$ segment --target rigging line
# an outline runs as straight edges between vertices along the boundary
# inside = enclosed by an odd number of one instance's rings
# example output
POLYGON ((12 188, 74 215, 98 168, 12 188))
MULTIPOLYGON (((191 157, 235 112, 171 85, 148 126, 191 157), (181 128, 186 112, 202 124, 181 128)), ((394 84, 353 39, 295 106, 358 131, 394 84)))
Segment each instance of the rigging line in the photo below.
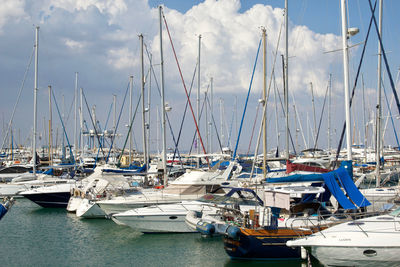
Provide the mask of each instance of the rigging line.
POLYGON ((249 143, 248 150, 246 156, 248 157, 249 155, 252 142, 255 129, 255 128, 257 121, 259 112, 260 104, 257 105, 257 106, 255 119, 253 124, 252 131, 249 143))
POLYGON ((228 135, 228 141, 227 146, 230 147, 230 141, 232 134, 232 129, 234 118, 235 113, 233 111, 232 113, 231 121, 230 125, 230 129, 228 135))
POLYGON ((245 115, 247 107, 249 97, 253 81, 254 75, 256 69, 258 57, 261 45, 262 40, 260 39, 259 43, 255 60, 252 74, 248 91, 245 103, 244 111, 243 112, 238 135, 235 147, 234 153, 232 159, 235 160, 237 152, 239 142, 243 125, 245 115))
MULTIPOLYGON (((391 122, 393 129, 396 141, 398 147, 400 147, 400 146, 396 130, 391 110, 391 104, 389 105, 388 97, 387 96, 386 89, 383 83, 383 81, 382 80, 382 84, 385 97, 388 108, 388 111, 390 115, 391 122)), ((384 138, 384 133, 383 136, 384 138)), ((392 99, 393 101, 393 98, 392 99)), ((386 126, 385 127, 386 129, 386 126)))
MULTIPOLYGON (((182 168, 183 168, 183 164, 181 158, 180 152, 179 151, 177 142, 175 138, 175 137, 170 121, 168 114, 169 113, 165 113, 168 124, 168 126, 170 130, 174 144, 175 148, 177 148, 178 155, 179 159, 180 159, 182 168)), ((154 69, 152 65, 150 64, 151 69, 154 76, 154 78, 160 97, 161 95, 161 93, 159 85, 156 77, 157 77, 154 71, 154 69)), ((149 61, 150 60, 150 56, 147 50, 147 47, 145 46, 146 47, 146 51, 148 56, 149 61)))
POLYGON ((394 84, 390 69, 383 44, 381 36, 379 32, 379 31, 374 13, 372 7, 371 0, 369 0, 369 3, 372 14, 372 17, 375 27, 379 41, 383 56, 388 77, 389 77, 390 84, 393 92, 398 109, 400 115, 400 103, 394 84))
MULTIPOLYGON (((129 138, 130 132, 131 134, 133 124, 136 117, 137 112, 139 107, 142 95, 141 92, 140 92, 137 104, 135 110, 135 111, 132 118, 130 118, 129 129, 122 149, 121 154, 118 160, 117 165, 120 165, 120 162, 121 160, 129 138)), ((137 148, 137 146, 135 136, 133 134, 135 144, 137 148)))
POLYGON ((128 84, 125 93, 122 105, 120 111, 118 119, 116 126, 114 130, 114 137, 111 142, 111 146, 110 146, 106 160, 106 164, 108 162, 111 151, 113 147, 116 136, 115 137, 118 128, 122 113, 126 100, 129 89, 129 82, 128 84))
POLYGON ((108 123, 112 109, 113 105, 113 102, 111 102, 111 103, 108 114, 105 125, 104 130, 108 129, 107 128, 108 123))
POLYGON ((322 109, 320 119, 317 133, 314 146, 314 151, 317 147, 317 144, 318 140, 321 127, 323 115, 324 113, 326 101, 327 96, 329 87, 329 84, 326 89, 326 91, 325 95, 322 109))
MULTIPOLYGON (((201 120, 203 111, 206 101, 206 99, 204 99, 202 105, 201 110, 199 116, 199 120, 201 120)), ((191 146, 189 153, 190 156, 193 146, 193 145, 195 141, 196 137, 196 132, 197 134, 196 130, 195 130, 191 146)), ((198 145, 200 144, 195 144, 198 145)), ((207 89, 208 91, 208 88, 207 89)))
MULTIPOLYGON (((184 81, 182 73, 177 57, 174 46, 172 40, 169 30, 164 13, 162 14, 163 18, 167 31, 170 41, 171 45, 174 55, 180 75, 187 98, 188 98, 189 104, 192 114, 196 128, 203 151, 204 154, 207 154, 205 149, 201 135, 199 129, 195 116, 190 99, 187 92, 186 85, 184 81)), ((207 156, 206 155, 206 160, 209 166, 209 160, 207 156)))
MULTIPOLYGON (((184 112, 180 127, 177 140, 177 145, 179 144, 180 139, 183 127, 184 121, 186 116, 188 105, 188 101, 186 101, 184 112)), ((189 93, 189 98, 190 98, 193 86, 195 75, 196 77, 196 72, 198 64, 198 62, 197 61, 195 67, 191 82, 189 93)), ((173 162, 174 160, 176 155, 177 149, 177 147, 176 145, 173 156, 173 162)))
POLYGON ((105 156, 103 149, 103 148, 100 141, 98 132, 94 121, 93 120, 92 114, 93 115, 90 111, 89 107, 84 90, 82 90, 82 94, 85 101, 88 113, 91 121, 94 128, 95 134, 97 138, 99 145, 99 147, 101 150, 103 157, 105 156))
POLYGON ((71 103, 68 113, 67 117, 65 121, 65 124, 68 125, 68 120, 69 122, 70 115, 72 111, 72 108, 74 104, 75 98, 75 93, 71 103))
POLYGON ((20 89, 18 93, 17 100, 14 106, 13 110, 8 126, 6 134, 3 140, 2 147, 2 149, 4 149, 5 141, 7 140, 11 127, 16 110, 18 104, 24 87, 27 75, 28 72, 31 64, 35 49, 34 46, 30 57, 29 62, 24 74, 22 83, 20 89))
MULTIPOLYGON (((352 91, 352 94, 350 100, 350 107, 351 109, 352 102, 357 84, 361 68, 362 63, 364 58, 366 48, 371 28, 377 2, 376 0, 373 8, 372 13, 366 37, 361 55, 360 62, 358 67, 356 76, 354 84, 352 91)), ((343 125, 343 126, 337 149, 336 156, 332 169, 335 169, 336 165, 338 161, 339 154, 343 143, 345 131, 346 129, 346 120, 343 125)), ((352 140, 346 140, 349 142, 352 140)))
MULTIPOLYGON (((213 114, 211 114, 212 119, 213 123, 216 133, 218 141, 218 142, 222 153, 222 143, 221 143, 218 131, 215 120, 213 114)), ((208 105, 210 108, 211 110, 211 105, 208 97, 208 93, 207 96, 206 95, 208 105)))
POLYGON ((62 125, 63 131, 65 135, 69 149, 70 157, 71 158, 73 163, 75 164, 75 160, 73 155, 71 146, 69 140, 68 135, 67 135, 63 120, 62 119, 57 102, 55 97, 54 90, 55 89, 51 90, 52 94, 56 107, 60 120, 62 125))

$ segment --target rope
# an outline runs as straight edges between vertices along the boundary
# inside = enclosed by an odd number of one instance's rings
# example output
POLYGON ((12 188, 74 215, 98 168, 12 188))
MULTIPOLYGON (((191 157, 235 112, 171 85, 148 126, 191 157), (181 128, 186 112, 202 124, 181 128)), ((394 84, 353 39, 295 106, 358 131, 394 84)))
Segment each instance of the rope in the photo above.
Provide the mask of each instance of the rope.
POLYGON ((120 111, 118 119, 116 126, 116 128, 114 130, 114 139, 113 137, 111 143, 106 160, 106 164, 108 162, 109 158, 114 142, 116 138, 116 134, 119 124, 122 113, 126 99, 129 88, 129 84, 128 84, 126 89, 122 105, 120 111))
MULTIPOLYGON (((354 96, 360 72, 361 67, 364 57, 367 43, 368 43, 369 34, 371 29, 372 23, 374 16, 372 15, 369 25, 368 29, 361 56, 360 61, 357 72, 355 82, 353 87, 352 94, 350 100, 350 106, 351 108, 353 98, 354 96)), ((332 169, 335 169, 336 165, 338 161, 339 154, 342 146, 345 132, 346 128, 346 121, 345 121, 343 126, 342 131, 337 150, 335 161, 332 169)), ((372 14, 373 14, 375 10, 377 1, 375 1, 375 4, 373 8, 372 14)), ((346 141, 350 142, 350 139, 346 141)))
POLYGON ((329 87, 328 85, 327 87, 324 99, 321 115, 320 117, 318 129, 315 142, 314 147, 315 150, 317 148, 317 144, 318 140, 321 127, 322 120, 324 112, 326 101, 328 91, 329 87))
POLYGON ((241 121, 238 135, 233 156, 233 160, 235 160, 238 146, 240 138, 244 120, 245 115, 247 107, 249 96, 251 89, 253 81, 255 71, 257 63, 259 52, 261 46, 261 42, 262 40, 260 39, 257 51, 256 58, 254 64, 253 70, 249 87, 245 103, 245 105, 241 121))
POLYGON ((62 119, 58 106, 54 93, 54 89, 50 91, 52 92, 52 94, 56 107, 60 120, 62 125, 63 131, 65 135, 69 149, 70 157, 71 158, 73 163, 75 164, 75 160, 73 155, 71 146, 66 131, 63 120, 62 119))
MULTIPOLYGON (((213 120, 213 124, 215 129, 218 141, 221 151, 222 151, 222 146, 219 135, 217 127, 215 121, 213 114, 211 114, 212 120, 213 120)), ((206 97, 208 105, 210 108, 211 110, 211 105, 207 94, 207 97, 206 97)))
MULTIPOLYGON (((183 167, 183 166, 180 153, 179 151, 177 142, 175 138, 171 124, 169 118, 168 113, 166 113, 166 117, 170 131, 175 147, 177 150, 178 156, 181 163, 182 169, 183 167)), ((154 77, 157 87, 159 94, 161 97, 161 93, 159 85, 154 71, 153 66, 149 65, 151 66, 151 70, 154 75, 154 77)), ((150 58, 150 57, 146 46, 146 50, 149 60, 150 58)))
MULTIPOLYGON (((189 104, 191 110, 195 125, 203 151, 204 154, 207 154, 201 136, 195 116, 190 99, 187 91, 185 82, 184 81, 181 69, 179 64, 171 36, 169 30, 164 14, 163 12, 163 18, 167 31, 170 41, 171 45, 174 55, 177 65, 179 72, 185 91, 189 104)), ((206 160, 209 166, 209 160, 207 156, 206 155, 206 160)))
POLYGON ((92 115, 90 111, 84 91, 82 89, 82 94, 85 101, 85 102, 88 112, 90 119, 94 128, 95 133, 99 144, 99 149, 100 147, 103 156, 104 156, 104 152, 100 141, 98 132, 92 117, 92 115))
POLYGON ((33 47, 32 53, 30 57, 28 65, 25 71, 22 83, 20 89, 18 93, 17 100, 14 106, 13 110, 8 126, 6 134, 4 137, 2 145, 2 149, 4 149, 5 141, 7 140, 11 127, 16 110, 17 106, 19 102, 22 91, 23 90, 27 75, 29 69, 31 64, 34 53, 34 49, 33 47))

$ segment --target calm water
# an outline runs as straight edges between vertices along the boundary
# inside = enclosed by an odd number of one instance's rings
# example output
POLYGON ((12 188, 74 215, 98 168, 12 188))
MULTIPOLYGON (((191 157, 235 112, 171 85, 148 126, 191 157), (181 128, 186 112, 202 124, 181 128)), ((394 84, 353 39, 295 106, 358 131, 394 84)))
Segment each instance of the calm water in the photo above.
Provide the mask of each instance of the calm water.
MULTIPOLYGON (((223 248, 223 244, 221 239, 202 238, 199 234, 162 234, 146 235, 133 231, 131 228, 117 225, 112 221, 103 219, 83 220, 78 218, 73 214, 69 214, 63 209, 44 209, 26 199, 18 199, 12 208, 0 222, 1 235, 0 240, 0 252, 1 266, 104 266, 108 265, 119 266, 279 266, 302 266, 301 261, 234 261, 229 259, 223 248)), ((316 262, 312 266, 319 266, 316 262)))

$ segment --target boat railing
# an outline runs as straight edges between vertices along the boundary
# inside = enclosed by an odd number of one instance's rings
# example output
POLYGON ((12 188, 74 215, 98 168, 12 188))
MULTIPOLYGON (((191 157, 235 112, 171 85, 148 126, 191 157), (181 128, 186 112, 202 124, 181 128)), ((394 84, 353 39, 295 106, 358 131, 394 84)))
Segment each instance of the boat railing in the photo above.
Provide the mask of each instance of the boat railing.
POLYGON ((363 212, 357 211, 355 212, 341 212, 337 214, 321 214, 319 211, 315 214, 308 216, 300 216, 296 217, 291 220, 287 220, 286 223, 290 222, 290 225, 285 226, 289 228, 298 233, 299 237, 305 237, 305 235, 311 232, 311 234, 319 233, 323 236, 326 237, 321 231, 332 226, 346 222, 350 222, 352 223, 368 236, 368 234, 361 228, 361 224, 355 220, 385 214, 385 212, 363 212))

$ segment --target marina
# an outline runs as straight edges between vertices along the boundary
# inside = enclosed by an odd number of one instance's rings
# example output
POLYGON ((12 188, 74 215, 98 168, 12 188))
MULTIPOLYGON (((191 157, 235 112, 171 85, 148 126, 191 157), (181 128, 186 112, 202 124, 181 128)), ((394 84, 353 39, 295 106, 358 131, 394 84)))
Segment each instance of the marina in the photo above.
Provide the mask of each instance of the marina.
MULTIPOLYGON (((22 0, 19 7, 11 7, 10 20, 0 21, 0 37, 7 30, 9 40, 26 39, 26 23, 40 19, 31 29, 32 51, 18 92, 13 78, 5 79, 7 70, 0 70, 4 82, 0 107, 2 114, 0 161, 0 229, 2 233, 0 259, 7 266, 262 266, 400 266, 400 145, 397 133, 400 116, 400 102, 398 94, 400 70, 393 62, 399 61, 393 43, 398 34, 383 28, 389 4, 400 8, 400 4, 389 0, 366 0, 363 4, 340 0, 318 4, 312 20, 308 17, 307 3, 281 0, 269 5, 261 1, 217 0, 191 1, 187 7, 175 0, 166 0, 174 9, 157 0, 102 0, 91 3, 52 1, 44 6, 28 5, 22 0), (65 62, 67 76, 62 78, 58 62, 65 62), (21 22, 25 31, 12 34, 9 27, 18 27, 21 22), (9 94, 17 97, 14 106, 10 105, 9 94), (62 24, 71 19, 72 30, 62 24), (322 13, 336 18, 325 19, 322 13), (23 92, 28 83, 31 90, 23 92)), ((7 46, 10 50, 27 49, 22 41, 20 47, 7 46)), ((15 54, 7 60, 23 62, 15 54)), ((0 46, 0 55, 9 51, 0 46)))
POLYGON ((69 214, 63 209, 44 209, 27 200, 21 199, 15 204, 13 212, 5 216, 1 223, 3 233, 0 239, 0 254, 4 266, 46 266, 50 265, 65 266, 74 266, 78 265, 89 266, 109 265, 118 266, 229 266, 233 267, 240 266, 274 266, 278 263, 282 266, 302 266, 300 261, 282 261, 266 263, 262 261, 232 261, 225 253, 220 239, 203 238, 198 234, 160 234, 148 235, 133 231, 128 227, 119 226, 110 220, 99 219, 85 220, 79 219, 73 214, 69 214))

